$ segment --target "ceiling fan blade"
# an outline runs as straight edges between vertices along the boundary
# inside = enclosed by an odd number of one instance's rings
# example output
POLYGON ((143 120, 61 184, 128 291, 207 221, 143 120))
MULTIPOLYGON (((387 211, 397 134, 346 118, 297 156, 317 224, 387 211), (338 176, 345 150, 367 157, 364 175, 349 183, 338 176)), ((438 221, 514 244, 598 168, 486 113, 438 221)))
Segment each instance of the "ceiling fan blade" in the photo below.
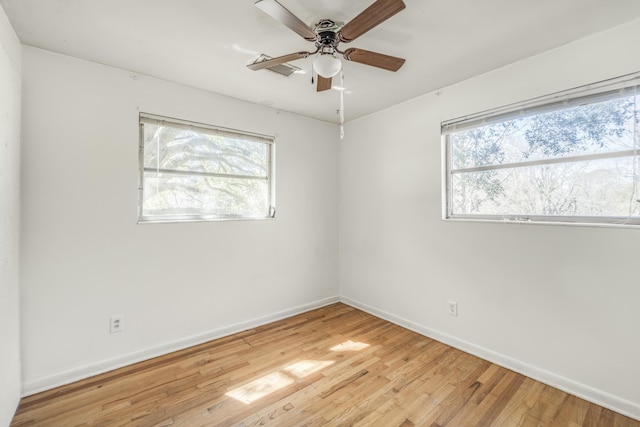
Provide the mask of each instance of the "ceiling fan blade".
POLYGON ((332 78, 326 78, 319 75, 317 77, 317 92, 325 91, 331 89, 332 85, 332 78))
POLYGON ((278 57, 263 61, 257 62, 252 63, 247 65, 248 68, 255 71, 271 67, 280 64, 288 62, 299 59, 307 58, 311 53, 302 51, 304 52, 298 52, 278 57))
POLYGON ((308 41, 316 41, 316 33, 308 26, 296 16, 275 0, 259 0, 254 4, 263 11, 295 32, 308 41))
POLYGON ((344 54, 344 58, 350 61, 372 66, 394 72, 401 68, 405 61, 405 59, 391 56, 356 48, 348 48, 344 54))
POLYGON ((406 6, 402 0, 378 0, 342 27, 339 33, 339 38, 341 42, 351 42, 360 36, 391 17, 405 8, 406 6))

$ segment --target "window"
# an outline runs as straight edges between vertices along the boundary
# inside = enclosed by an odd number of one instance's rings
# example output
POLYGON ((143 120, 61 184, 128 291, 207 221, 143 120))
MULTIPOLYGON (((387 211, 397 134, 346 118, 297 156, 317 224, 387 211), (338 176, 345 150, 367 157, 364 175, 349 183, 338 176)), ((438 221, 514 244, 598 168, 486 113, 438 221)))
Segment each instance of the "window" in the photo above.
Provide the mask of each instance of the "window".
POLYGON ((140 114, 140 167, 139 222, 166 222, 234 219, 261 219, 273 217, 275 213, 273 172, 274 143, 273 138, 144 114, 140 114))
POLYGON ((640 166, 638 135, 639 73, 544 97, 469 117, 442 123, 445 159, 446 208, 444 214, 445 219, 511 220, 516 221, 578 223, 640 224, 640 195, 638 191, 638 170, 640 166))

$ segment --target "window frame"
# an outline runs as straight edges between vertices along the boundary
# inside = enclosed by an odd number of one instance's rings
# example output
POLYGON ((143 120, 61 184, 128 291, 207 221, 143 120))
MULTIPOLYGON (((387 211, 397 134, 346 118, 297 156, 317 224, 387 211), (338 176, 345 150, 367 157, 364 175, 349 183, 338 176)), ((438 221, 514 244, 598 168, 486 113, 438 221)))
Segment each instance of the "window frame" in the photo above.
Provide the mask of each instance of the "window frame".
POLYGON ((203 222, 261 220, 274 219, 276 211, 275 196, 275 137, 261 134, 254 133, 175 118, 140 112, 138 116, 139 142, 138 152, 139 168, 138 201, 138 224, 197 222, 203 222), (264 216, 258 216, 238 214, 221 215, 217 214, 180 214, 163 216, 157 215, 144 215, 144 188, 145 180, 144 176, 146 170, 159 171, 155 168, 145 168, 144 162, 145 144, 144 123, 153 124, 198 131, 199 133, 213 135, 225 135, 266 144, 267 148, 267 174, 264 178, 251 176, 193 171, 168 170, 160 169, 162 171, 185 176, 221 177, 241 179, 259 179, 267 182, 268 213, 264 216))
MULTIPOLYGON (((639 122, 635 120, 635 141, 632 149, 607 152, 583 154, 543 159, 454 169, 453 162, 451 134, 459 131, 472 129, 521 117, 572 108, 588 102, 595 102, 625 97, 624 94, 640 97, 640 72, 638 72, 562 91, 447 121, 441 122, 442 168, 442 219, 448 221, 470 221, 524 223, 528 224, 598 226, 621 226, 636 227, 640 225, 640 217, 632 216, 533 215, 511 214, 506 215, 492 214, 457 214, 453 212, 453 176, 457 173, 466 173, 541 165, 548 165, 604 159, 630 157, 636 162, 640 156, 640 148, 638 144, 639 122)), ((637 174, 632 179, 638 180, 637 174)))

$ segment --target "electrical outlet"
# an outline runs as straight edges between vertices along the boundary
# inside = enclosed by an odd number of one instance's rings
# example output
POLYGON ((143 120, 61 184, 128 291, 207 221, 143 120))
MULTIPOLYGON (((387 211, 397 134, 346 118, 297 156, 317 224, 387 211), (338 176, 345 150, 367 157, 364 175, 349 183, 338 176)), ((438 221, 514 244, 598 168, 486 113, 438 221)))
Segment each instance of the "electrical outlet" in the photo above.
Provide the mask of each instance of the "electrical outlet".
POLYGON ((448 313, 450 316, 457 317, 458 315, 458 309, 457 302, 452 302, 451 300, 448 304, 449 309, 448 313))
POLYGON ((110 325, 109 332, 112 333, 121 332, 124 328, 124 315, 114 315, 110 317, 110 325))

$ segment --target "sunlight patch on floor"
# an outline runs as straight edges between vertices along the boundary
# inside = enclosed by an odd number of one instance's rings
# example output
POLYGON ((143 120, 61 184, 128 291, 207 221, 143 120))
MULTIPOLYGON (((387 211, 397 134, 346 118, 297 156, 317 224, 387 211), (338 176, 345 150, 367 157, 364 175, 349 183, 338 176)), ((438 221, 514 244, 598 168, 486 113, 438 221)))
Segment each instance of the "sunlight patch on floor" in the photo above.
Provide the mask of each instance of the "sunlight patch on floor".
MULTIPOLYGON (((230 397, 246 404, 250 404, 263 397, 290 385, 296 382, 297 379, 302 379, 327 367, 336 362, 332 360, 319 361, 306 359, 297 361, 283 368, 279 371, 263 376, 240 387, 234 389, 227 392, 226 395, 230 397)), ((369 347, 369 344, 348 340, 329 349, 334 352, 354 352, 369 347)))
POLYGON ((227 392, 226 395, 247 404, 254 402, 262 397, 294 383, 294 379, 280 372, 275 372, 262 377, 243 386, 227 392))
POLYGON ((369 344, 358 342, 354 342, 350 340, 344 342, 333 347, 329 350, 336 352, 340 352, 359 351, 369 346, 369 344))
POLYGON ((313 373, 317 372, 326 367, 332 365, 335 361, 322 361, 306 360, 302 360, 284 368, 284 370, 295 376, 299 378, 303 378, 313 373))

